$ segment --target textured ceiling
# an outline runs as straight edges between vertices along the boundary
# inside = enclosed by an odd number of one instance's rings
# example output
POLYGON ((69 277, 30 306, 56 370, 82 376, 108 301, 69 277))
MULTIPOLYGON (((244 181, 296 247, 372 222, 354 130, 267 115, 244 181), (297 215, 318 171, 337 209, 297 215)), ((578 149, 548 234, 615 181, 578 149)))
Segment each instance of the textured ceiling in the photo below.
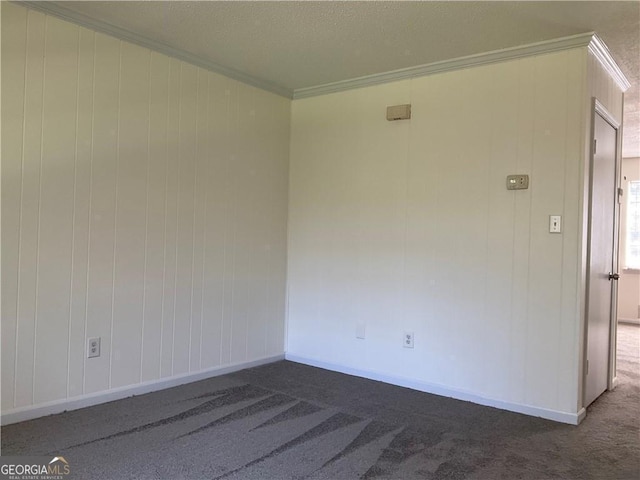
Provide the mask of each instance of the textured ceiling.
POLYGON ((265 2, 192 2, 188 1, 144 2, 57 2, 63 7, 189 53, 206 60, 292 90, 524 44, 593 31, 603 39, 632 85, 626 95, 623 156, 640 156, 640 1, 568 2, 407 2, 335 2, 331 1, 265 2))

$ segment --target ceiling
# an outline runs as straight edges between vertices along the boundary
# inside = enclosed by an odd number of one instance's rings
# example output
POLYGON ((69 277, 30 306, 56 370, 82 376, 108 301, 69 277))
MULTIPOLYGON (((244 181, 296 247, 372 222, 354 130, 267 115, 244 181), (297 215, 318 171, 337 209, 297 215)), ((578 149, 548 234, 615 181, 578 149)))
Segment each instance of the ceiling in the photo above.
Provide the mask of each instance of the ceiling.
POLYGON ((623 157, 640 157, 640 1, 613 1, 523 2, 519 1, 475 2, 395 1, 383 2, 329 1, 263 2, 230 1, 116 2, 56 2, 59 6, 187 53, 203 60, 280 87, 292 90, 520 45, 593 31, 607 44, 619 66, 632 85, 625 96, 623 157))

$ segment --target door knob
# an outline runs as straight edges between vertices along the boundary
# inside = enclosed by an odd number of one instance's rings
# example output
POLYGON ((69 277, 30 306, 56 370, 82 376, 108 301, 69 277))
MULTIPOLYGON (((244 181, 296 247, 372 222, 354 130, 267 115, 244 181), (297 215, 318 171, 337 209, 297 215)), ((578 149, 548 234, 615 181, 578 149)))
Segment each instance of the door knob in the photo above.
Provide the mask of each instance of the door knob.
POLYGON ((620 277, 618 273, 611 273, 611 271, 608 275, 609 280, 619 280, 620 277))

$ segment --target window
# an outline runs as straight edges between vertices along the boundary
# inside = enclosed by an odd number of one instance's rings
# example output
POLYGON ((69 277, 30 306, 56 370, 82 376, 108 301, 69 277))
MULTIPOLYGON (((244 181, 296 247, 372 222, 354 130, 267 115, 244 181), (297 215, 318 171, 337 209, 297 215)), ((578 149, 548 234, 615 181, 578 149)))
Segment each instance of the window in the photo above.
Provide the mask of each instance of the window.
POLYGON ((640 181, 630 181, 628 191, 627 218, 627 231, 625 259, 626 263, 625 268, 640 269, 640 181))

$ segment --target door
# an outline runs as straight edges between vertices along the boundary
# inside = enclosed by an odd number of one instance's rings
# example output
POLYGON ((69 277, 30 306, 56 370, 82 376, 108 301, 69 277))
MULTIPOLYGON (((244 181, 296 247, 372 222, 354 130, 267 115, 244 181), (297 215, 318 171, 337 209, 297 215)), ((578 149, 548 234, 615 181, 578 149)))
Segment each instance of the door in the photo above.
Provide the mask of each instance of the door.
POLYGON ((617 161, 616 149, 617 143, 617 129, 602 116, 596 107, 594 118, 594 154, 592 158, 592 165, 589 234, 588 312, 587 317, 586 374, 584 396, 584 407, 588 406, 607 389, 609 380, 612 318, 615 287, 614 283, 617 279, 616 241, 617 161))

